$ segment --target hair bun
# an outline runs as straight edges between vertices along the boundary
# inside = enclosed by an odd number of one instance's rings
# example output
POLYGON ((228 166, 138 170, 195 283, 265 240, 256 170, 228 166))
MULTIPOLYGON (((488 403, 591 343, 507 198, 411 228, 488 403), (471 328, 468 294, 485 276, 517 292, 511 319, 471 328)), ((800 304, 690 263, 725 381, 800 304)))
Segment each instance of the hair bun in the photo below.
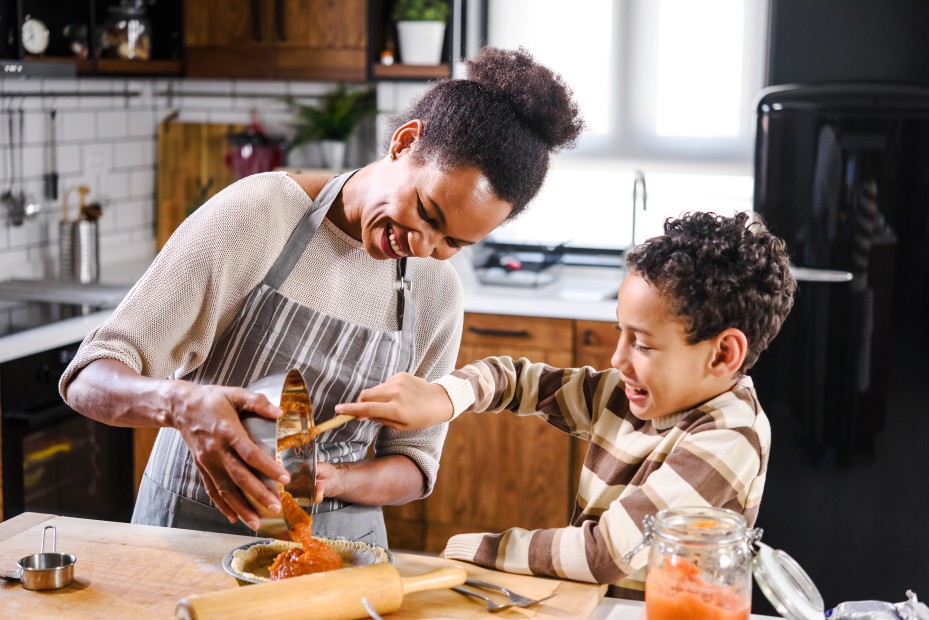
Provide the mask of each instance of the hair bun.
POLYGON ((475 57, 467 62, 468 78, 492 92, 507 98, 516 113, 529 129, 554 151, 573 146, 584 127, 578 105, 573 97, 573 92, 560 76, 537 62, 529 52, 521 47, 517 51, 485 46, 475 57))

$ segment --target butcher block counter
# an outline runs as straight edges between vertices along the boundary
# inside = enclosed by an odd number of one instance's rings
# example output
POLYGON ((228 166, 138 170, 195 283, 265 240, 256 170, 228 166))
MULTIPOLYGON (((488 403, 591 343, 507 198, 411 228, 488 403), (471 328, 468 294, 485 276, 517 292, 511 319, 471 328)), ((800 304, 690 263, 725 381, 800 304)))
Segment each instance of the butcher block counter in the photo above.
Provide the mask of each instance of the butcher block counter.
MULTIPOLYGON (((11 618, 172 618, 178 601, 183 598, 241 586, 221 568, 223 556, 230 550, 253 539, 249 537, 65 517, 36 513, 24 513, 0 523, 0 572, 13 571, 19 559, 38 552, 45 526, 56 526, 58 552, 76 555, 74 582, 66 588, 52 591, 29 591, 14 582, 0 581, 0 617, 11 618)), ((473 577, 508 587, 521 594, 539 598, 553 594, 553 598, 531 608, 514 608, 490 615, 482 602, 449 590, 424 591, 406 595, 399 611, 385 615, 385 619, 452 618, 530 618, 562 620, 588 618, 603 598, 606 586, 504 573, 432 556, 395 553, 396 566, 402 576, 412 576, 450 565, 460 565, 473 577)), ((46 552, 50 551, 51 537, 49 533, 46 552)))

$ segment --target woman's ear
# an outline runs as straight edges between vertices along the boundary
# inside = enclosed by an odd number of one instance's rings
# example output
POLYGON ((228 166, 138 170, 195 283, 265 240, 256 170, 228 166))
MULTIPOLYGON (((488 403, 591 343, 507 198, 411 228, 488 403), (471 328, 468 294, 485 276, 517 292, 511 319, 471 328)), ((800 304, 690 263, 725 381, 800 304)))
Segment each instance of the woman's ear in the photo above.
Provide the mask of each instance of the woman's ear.
POLYGON ((715 354, 710 371, 714 376, 726 377, 734 375, 739 372, 747 354, 748 346, 747 338, 743 332, 736 328, 727 328, 715 337, 715 354))
POLYGON ((400 126, 394 133, 391 139, 389 147, 389 155, 391 159, 395 159, 405 150, 411 147, 415 141, 419 139, 422 134, 423 128, 422 120, 414 119, 400 126))

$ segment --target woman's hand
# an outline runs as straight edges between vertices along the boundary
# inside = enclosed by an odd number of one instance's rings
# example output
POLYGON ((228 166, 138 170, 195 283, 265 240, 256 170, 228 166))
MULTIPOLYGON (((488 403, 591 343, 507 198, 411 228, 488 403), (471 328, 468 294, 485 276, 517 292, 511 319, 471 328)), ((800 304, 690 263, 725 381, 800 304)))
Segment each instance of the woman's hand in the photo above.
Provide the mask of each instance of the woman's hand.
POLYGON ((262 474, 273 480, 288 482, 290 477, 285 469, 251 440, 240 420, 240 412, 248 411, 270 419, 278 419, 283 413, 263 395, 241 388, 210 385, 204 386, 182 381, 172 381, 171 386, 171 401, 170 425, 180 432, 203 479, 207 493, 222 513, 233 523, 239 518, 255 531, 259 525, 259 516, 244 496, 244 492, 274 513, 280 512, 280 499, 266 487, 256 474, 262 474))
POLYGON ((357 403, 343 403, 335 406, 336 413, 356 416, 357 418, 374 420, 396 430, 414 430, 426 428, 450 420, 453 414, 452 402, 444 388, 407 373, 398 373, 383 383, 364 390, 360 394, 357 403))

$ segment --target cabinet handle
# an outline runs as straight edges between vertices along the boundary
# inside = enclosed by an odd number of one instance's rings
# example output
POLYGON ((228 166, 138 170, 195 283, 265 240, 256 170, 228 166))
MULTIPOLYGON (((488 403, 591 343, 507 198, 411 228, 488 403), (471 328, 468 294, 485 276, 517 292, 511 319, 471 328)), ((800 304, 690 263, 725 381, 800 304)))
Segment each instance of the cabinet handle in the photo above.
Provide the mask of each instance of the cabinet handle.
POLYGON ((591 330, 587 329, 583 333, 582 341, 585 346, 590 346, 594 344, 593 338, 593 334, 591 330))
POLYGON ((467 329, 472 333, 484 336, 509 337, 520 338, 526 338, 530 336, 530 333, 526 330, 507 330, 482 328, 471 326, 467 329))
POLYGON ((251 5, 251 20, 252 24, 253 40, 260 43, 263 39, 262 34, 261 11, 260 6, 261 0, 252 0, 251 5))
POLYGON ((275 0, 275 16, 277 31, 277 36, 279 41, 286 41, 286 34, 284 22, 284 0, 275 0))

